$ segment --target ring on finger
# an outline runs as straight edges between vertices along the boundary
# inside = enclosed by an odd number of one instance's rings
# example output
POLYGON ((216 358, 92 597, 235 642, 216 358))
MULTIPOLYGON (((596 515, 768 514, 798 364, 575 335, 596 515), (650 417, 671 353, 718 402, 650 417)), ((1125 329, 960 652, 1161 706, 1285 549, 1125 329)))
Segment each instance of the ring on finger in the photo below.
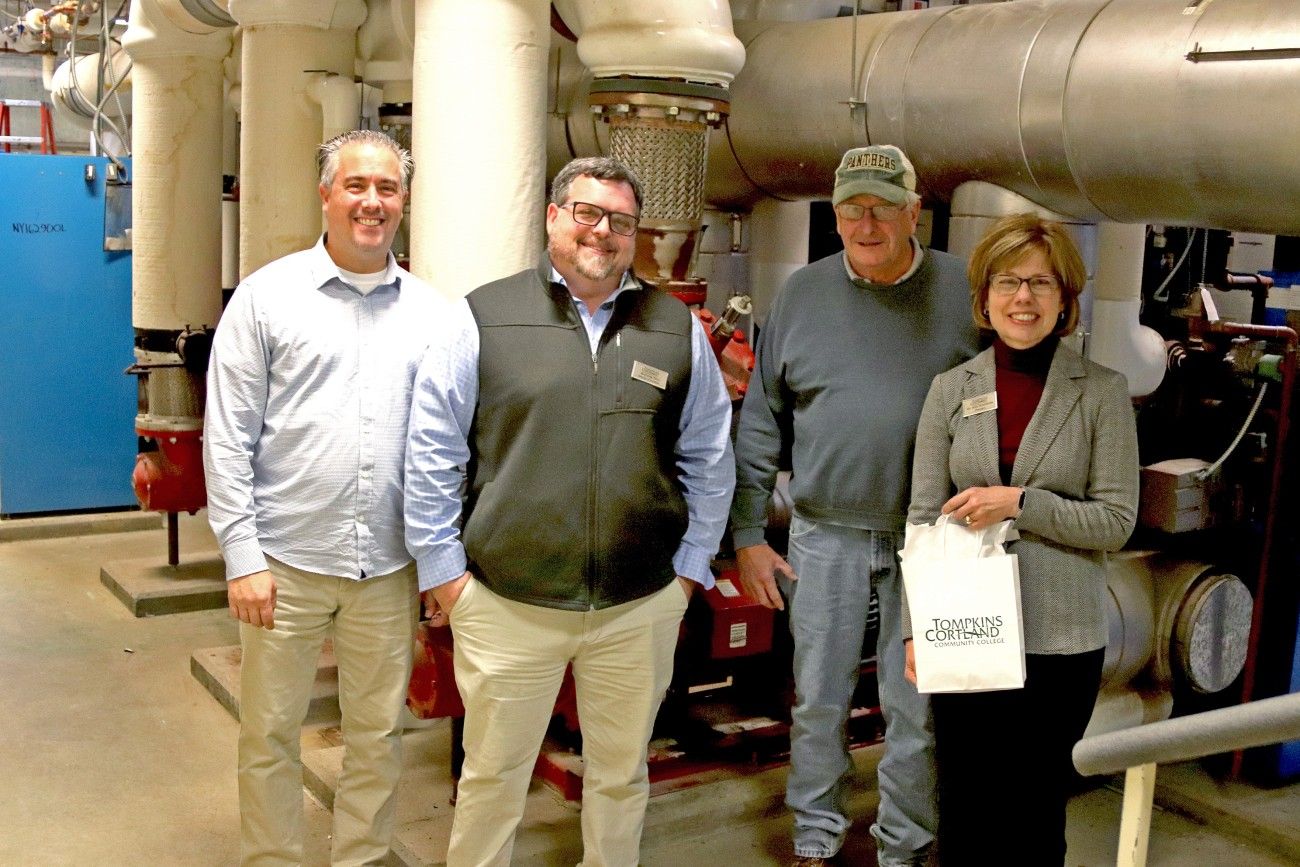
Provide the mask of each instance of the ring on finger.
POLYGON ((964 519, 964 523, 969 526, 973 523, 973 515, 967 515, 964 519))

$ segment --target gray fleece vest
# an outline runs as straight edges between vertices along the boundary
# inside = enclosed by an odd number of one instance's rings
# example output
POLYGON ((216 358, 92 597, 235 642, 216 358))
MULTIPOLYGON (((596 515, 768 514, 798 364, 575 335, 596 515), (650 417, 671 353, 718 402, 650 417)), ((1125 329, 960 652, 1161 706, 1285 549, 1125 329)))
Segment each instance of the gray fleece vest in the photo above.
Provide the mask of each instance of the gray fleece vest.
POLYGON ((622 292, 593 359, 587 335, 565 287, 550 283, 550 261, 544 257, 541 266, 480 287, 467 297, 480 331, 479 393, 471 439, 471 457, 463 536, 471 570, 491 591, 515 600, 547 607, 580 610, 612 606, 655 593, 675 577, 672 558, 687 528, 687 510, 675 458, 681 414, 691 377, 691 313, 678 299, 649 288, 622 292), (663 388, 631 376, 635 361, 667 375, 663 388))

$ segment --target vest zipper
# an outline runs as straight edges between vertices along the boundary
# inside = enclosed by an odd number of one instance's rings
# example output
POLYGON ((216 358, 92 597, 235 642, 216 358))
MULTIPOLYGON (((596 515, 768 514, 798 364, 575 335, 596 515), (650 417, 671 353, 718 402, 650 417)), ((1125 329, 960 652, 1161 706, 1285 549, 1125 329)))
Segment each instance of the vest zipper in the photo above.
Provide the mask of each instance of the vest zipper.
MULTIPOLYGON (((598 422, 600 410, 600 398, 598 372, 599 342, 592 354, 593 375, 591 381, 591 410, 589 439, 590 455, 587 501, 589 519, 587 551, 588 557, 588 572, 587 585, 589 604, 589 609, 594 610, 594 593, 597 577, 597 567, 596 544, 598 537, 597 494, 597 483, 598 475, 597 458, 599 446, 598 439, 598 422)), ((582 339, 587 340, 587 335, 582 331, 582 339)))
POLYGON ((624 397, 624 375, 622 362, 621 331, 615 335, 616 355, 617 362, 616 371, 616 406, 622 406, 624 397))

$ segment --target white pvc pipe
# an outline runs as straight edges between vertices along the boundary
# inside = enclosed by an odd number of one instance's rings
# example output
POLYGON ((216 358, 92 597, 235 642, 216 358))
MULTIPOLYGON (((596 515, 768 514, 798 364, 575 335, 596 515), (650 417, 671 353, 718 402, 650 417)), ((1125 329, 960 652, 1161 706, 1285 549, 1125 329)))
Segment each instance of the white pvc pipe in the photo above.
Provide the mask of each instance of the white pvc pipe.
POLYGON ((351 79, 355 63, 355 31, 366 15, 362 0, 231 0, 230 11, 242 28, 240 270, 241 279, 276 258, 314 245, 323 227, 315 152, 321 140, 323 122, 321 108, 309 95, 317 71, 327 71, 351 79))
POLYGON ((1088 348, 1088 357, 1098 363, 1124 373, 1132 396, 1148 395, 1159 386, 1166 368, 1164 340, 1158 332, 1139 324, 1141 282, 1145 241, 1145 226, 1101 223, 1098 232, 1098 263, 1096 273, 1091 336, 1088 348))
POLYGON ((558 0, 554 4, 563 21, 579 36, 578 52, 581 59, 597 78, 621 75, 667 78, 678 78, 728 86, 744 64, 746 50, 733 33, 730 4, 725 0, 558 0))
POLYGON ((167 331, 216 325, 220 309, 222 59, 230 49, 231 30, 209 28, 207 33, 184 32, 161 14, 156 0, 133 0, 123 45, 134 63, 133 82, 136 96, 133 126, 133 327, 167 331))
POLYGON ((543 0, 480 0, 459 3, 417 0, 415 19, 413 148, 416 167, 411 203, 411 262, 413 272, 450 296, 460 297, 486 282, 535 265, 542 249, 543 235, 547 53, 549 42, 549 4, 543 0), (472 136, 473 146, 465 147, 466 136, 472 136))

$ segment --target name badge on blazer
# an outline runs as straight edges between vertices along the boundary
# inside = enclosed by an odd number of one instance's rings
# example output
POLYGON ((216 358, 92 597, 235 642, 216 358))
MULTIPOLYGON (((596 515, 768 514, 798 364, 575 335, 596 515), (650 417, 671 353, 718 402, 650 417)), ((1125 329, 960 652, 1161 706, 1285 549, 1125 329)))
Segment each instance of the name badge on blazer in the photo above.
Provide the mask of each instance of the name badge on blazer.
POLYGON ((640 361, 633 361, 631 373, 631 378, 647 383, 660 390, 665 390, 668 384, 669 378, 668 373, 640 361))
POLYGON ((993 391, 985 394, 962 400, 962 417, 967 418, 997 409, 997 392, 993 391))

